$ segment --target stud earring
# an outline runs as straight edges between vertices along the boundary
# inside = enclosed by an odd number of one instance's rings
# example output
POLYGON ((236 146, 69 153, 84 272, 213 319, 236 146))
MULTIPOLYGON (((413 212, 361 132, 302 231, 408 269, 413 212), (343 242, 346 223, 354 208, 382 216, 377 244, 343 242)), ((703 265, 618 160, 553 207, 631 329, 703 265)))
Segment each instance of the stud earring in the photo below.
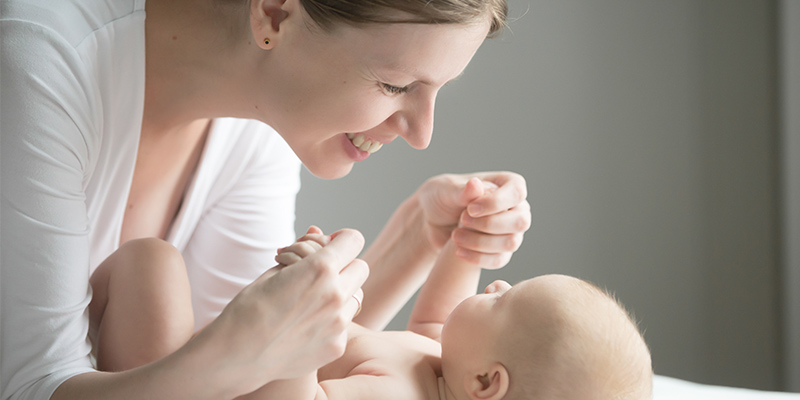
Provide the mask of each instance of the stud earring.
POLYGON ((268 38, 265 38, 264 40, 264 44, 267 45, 269 45, 270 42, 268 38))

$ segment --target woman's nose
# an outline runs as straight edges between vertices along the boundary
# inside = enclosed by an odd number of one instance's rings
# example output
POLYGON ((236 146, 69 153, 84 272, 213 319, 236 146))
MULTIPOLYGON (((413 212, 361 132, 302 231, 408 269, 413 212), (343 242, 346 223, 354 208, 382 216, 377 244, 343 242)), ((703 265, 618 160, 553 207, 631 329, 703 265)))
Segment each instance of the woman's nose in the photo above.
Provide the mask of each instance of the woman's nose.
POLYGON ((430 143, 432 137, 434 118, 434 110, 436 93, 421 93, 408 103, 404 109, 398 112, 398 118, 401 120, 399 124, 400 131, 399 135, 405 139, 414 149, 426 149, 430 143))

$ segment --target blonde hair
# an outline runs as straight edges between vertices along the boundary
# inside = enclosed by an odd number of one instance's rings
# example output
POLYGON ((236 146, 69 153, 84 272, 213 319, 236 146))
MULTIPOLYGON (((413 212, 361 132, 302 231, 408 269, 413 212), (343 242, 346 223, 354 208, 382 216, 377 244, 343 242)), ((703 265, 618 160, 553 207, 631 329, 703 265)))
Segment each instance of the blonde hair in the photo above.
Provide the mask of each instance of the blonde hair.
POLYGON ((495 37, 506 25, 508 9, 506 0, 299 0, 305 11, 318 26, 324 30, 329 31, 340 23, 355 25, 379 23, 457 24, 468 24, 487 18, 491 22, 488 37, 495 37))
POLYGON ((556 300, 550 309, 534 318, 522 314, 515 322, 518 326, 510 331, 505 352, 501 350, 501 358, 510 375, 510 385, 505 400, 529 399, 574 399, 583 398, 617 400, 641 400, 650 398, 652 390, 652 370, 649 351, 639 330, 631 316, 613 296, 590 283, 573 278, 557 295, 556 300), (576 394, 576 389, 581 389, 590 393, 576 394), (591 318, 587 318, 587 312, 591 312, 591 318))

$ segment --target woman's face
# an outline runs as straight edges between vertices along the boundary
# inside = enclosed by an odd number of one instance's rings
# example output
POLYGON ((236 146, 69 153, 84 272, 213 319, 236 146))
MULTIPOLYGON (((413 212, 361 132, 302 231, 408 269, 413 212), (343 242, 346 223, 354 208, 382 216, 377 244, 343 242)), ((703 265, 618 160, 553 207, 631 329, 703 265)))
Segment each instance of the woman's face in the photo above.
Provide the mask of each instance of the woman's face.
POLYGON ((435 98, 441 87, 461 74, 488 33, 488 23, 461 25, 384 24, 358 28, 342 26, 329 33, 308 29, 308 16, 296 10, 298 3, 290 0, 283 5, 290 15, 281 25, 280 37, 270 52, 267 70, 270 90, 264 92, 264 119, 280 133, 310 171, 317 176, 330 179, 345 176, 355 163, 369 157, 369 149, 388 144, 400 136, 416 149, 425 149, 431 140, 435 98))

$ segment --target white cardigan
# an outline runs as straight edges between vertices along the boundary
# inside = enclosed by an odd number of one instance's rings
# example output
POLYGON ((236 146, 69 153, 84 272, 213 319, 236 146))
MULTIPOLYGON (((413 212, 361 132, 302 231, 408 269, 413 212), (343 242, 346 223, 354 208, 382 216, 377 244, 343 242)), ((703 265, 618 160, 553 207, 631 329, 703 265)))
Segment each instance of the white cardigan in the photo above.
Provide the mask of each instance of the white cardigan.
MULTIPOLYGON (((90 370, 87 307, 91 296, 88 278, 99 263, 118 247, 121 225, 136 158, 144 100, 144 0, 13 0, 0 2, 0 140, 0 362, 0 399, 46 399, 67 378, 90 370)), ((184 254, 190 280, 197 328, 209 323, 241 288, 272 266, 276 249, 294 241, 294 204, 299 185, 300 162, 277 133, 262 123, 247 120, 215 119, 199 165, 167 239, 184 254)))

